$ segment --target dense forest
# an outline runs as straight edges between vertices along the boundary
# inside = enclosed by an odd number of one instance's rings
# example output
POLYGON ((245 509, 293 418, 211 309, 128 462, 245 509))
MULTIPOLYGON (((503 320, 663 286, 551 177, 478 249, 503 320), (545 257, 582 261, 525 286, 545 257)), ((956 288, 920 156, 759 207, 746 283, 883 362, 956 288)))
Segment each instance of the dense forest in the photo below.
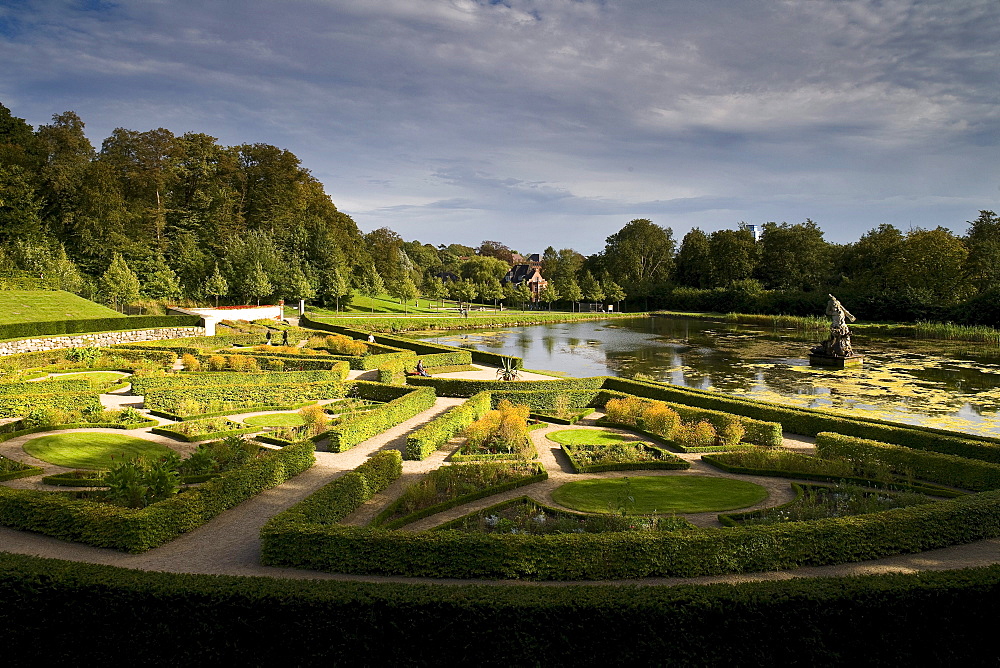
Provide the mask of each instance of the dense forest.
MULTIPOLYGON (((515 251, 499 241, 483 241, 478 247, 410 242, 386 227, 362 235, 354 220, 337 209, 320 184, 291 152, 267 144, 220 145, 214 137, 198 133, 175 134, 163 128, 143 132, 118 128, 96 150, 84 133, 84 122, 72 111, 54 115, 51 123, 34 128, 0 104, 0 280, 10 285, 34 282, 65 289, 120 307, 144 303, 311 299, 315 303, 342 306, 356 294, 389 294, 402 300, 417 297, 525 301, 524 290, 499 283, 513 262, 515 251)), ((962 237, 945 228, 901 230, 884 224, 846 246, 827 242, 817 223, 765 223, 758 239, 745 226, 708 233, 694 228, 677 243, 671 229, 644 219, 633 220, 608 237, 603 251, 587 257, 570 248, 546 248, 542 257, 542 273, 551 283, 540 299, 548 305, 583 301, 613 303, 626 298, 631 307, 814 314, 833 290, 867 320, 951 319, 959 322, 997 324, 1000 317, 1000 217, 982 210, 962 237)))

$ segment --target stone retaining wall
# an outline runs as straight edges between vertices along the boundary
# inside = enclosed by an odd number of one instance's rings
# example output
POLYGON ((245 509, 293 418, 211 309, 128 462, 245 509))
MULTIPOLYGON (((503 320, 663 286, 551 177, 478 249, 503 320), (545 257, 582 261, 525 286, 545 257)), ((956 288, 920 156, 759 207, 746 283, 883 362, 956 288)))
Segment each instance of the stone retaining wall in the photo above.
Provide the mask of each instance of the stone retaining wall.
POLYGON ((163 340, 205 335, 205 327, 179 327, 111 332, 102 332, 63 336, 37 338, 0 342, 0 356, 21 353, 76 347, 105 347, 117 344, 145 341, 163 340))

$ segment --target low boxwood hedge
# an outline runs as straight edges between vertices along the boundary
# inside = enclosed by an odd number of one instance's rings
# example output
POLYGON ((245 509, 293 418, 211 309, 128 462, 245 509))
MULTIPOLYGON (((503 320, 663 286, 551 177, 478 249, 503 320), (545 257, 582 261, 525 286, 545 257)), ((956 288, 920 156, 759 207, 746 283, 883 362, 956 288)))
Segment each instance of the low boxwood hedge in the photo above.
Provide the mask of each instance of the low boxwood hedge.
POLYGON ((39 467, 26 464, 19 461, 0 456, 0 482, 41 474, 44 470, 39 467))
MULTIPOLYGON (((239 427, 240 423, 230 422, 233 428, 203 433, 188 434, 166 426, 155 427, 150 431, 155 434, 167 436, 179 440, 187 442, 195 442, 215 440, 219 440, 227 437, 258 432, 262 430, 262 427, 256 426, 239 427)), ((195 423, 198 421, 187 421, 183 424, 190 424, 195 423)))
POLYGON ((308 469, 314 461, 314 445, 310 442, 301 442, 277 451, 267 451, 245 466, 227 472, 195 488, 188 489, 168 499, 138 510, 120 507, 109 504, 75 499, 59 493, 0 487, 0 525, 41 533, 61 539, 129 552, 142 552, 158 546, 203 524, 223 511, 308 469))
POLYGON ((465 402, 448 410, 422 427, 410 433, 406 440, 405 458, 409 460, 423 460, 492 408, 490 393, 484 392, 472 396, 465 402))
MULTIPOLYGON (((792 481, 790 485, 794 494, 794 498, 788 502, 774 507, 736 513, 724 513, 718 515, 718 520, 723 526, 732 527, 742 526, 743 521, 760 517, 778 510, 794 506, 802 500, 805 491, 803 486, 792 481)), ((817 486, 809 486, 814 489, 817 486)))

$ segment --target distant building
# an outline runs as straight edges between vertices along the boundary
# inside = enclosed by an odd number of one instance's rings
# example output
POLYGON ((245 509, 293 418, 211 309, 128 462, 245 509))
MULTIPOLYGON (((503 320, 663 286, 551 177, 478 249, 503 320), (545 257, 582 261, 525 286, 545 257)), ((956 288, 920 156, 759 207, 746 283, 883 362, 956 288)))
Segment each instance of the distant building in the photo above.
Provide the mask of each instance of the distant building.
POLYGON ((526 257, 518 254, 514 254, 514 264, 501 281, 503 285, 510 284, 514 285, 527 284, 531 292, 533 302, 538 302, 540 293, 548 284, 541 273, 541 255, 536 253, 526 257))
POLYGON ((433 276, 442 280, 443 283, 446 284, 452 282, 456 282, 460 280, 460 277, 452 272, 443 271, 434 274, 433 276))
POLYGON ((745 229, 749 231, 753 236, 754 241, 757 242, 760 240, 761 232, 761 226, 754 224, 745 224, 745 229))

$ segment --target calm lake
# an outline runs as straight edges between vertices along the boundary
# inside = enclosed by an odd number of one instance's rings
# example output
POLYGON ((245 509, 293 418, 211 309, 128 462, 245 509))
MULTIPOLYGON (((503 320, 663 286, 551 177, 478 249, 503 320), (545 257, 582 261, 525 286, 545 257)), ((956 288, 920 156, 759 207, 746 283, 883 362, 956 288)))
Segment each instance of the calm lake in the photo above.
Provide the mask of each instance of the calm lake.
POLYGON ((526 368, 580 377, 604 375, 627 377, 641 376, 663 382, 808 407, 857 411, 873 417, 994 436, 1000 435, 1000 348, 983 344, 874 338, 853 334, 854 351, 865 356, 863 369, 833 370, 808 366, 808 349, 825 337, 825 333, 742 326, 701 320, 657 317, 526 326, 500 330, 471 330, 423 335, 426 340, 523 357, 526 368))

